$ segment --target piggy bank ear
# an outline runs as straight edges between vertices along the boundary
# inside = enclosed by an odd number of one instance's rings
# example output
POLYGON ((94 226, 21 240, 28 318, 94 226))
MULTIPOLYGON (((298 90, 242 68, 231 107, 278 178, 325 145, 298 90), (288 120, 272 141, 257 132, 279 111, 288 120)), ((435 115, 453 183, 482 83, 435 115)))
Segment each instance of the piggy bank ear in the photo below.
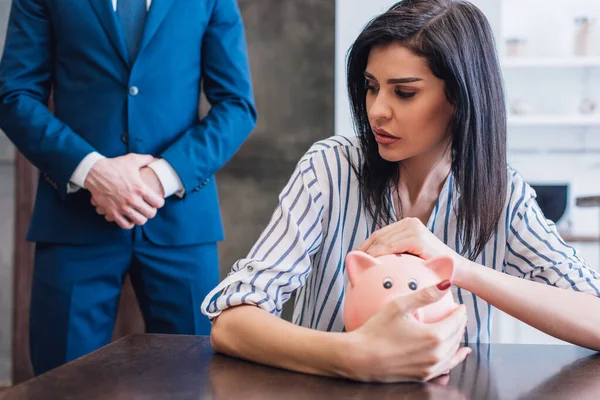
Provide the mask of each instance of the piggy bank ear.
POLYGON ((369 268, 380 263, 377 259, 371 256, 364 252, 360 251, 351 251, 346 257, 346 268, 349 278, 351 285, 354 287, 360 279, 360 275, 369 268))
POLYGON ((444 256, 442 257, 438 257, 430 260, 425 263, 426 266, 434 271, 443 280, 451 280, 453 275, 454 269, 454 263, 451 257, 444 256))

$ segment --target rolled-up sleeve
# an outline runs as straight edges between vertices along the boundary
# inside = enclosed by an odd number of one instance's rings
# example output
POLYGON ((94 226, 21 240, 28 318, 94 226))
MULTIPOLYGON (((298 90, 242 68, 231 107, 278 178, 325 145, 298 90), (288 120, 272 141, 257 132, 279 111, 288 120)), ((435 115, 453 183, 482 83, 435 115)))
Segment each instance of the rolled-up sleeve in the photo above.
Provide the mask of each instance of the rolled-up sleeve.
POLYGON ((505 264, 507 273, 524 278, 558 287, 592 294, 600 297, 600 280, 597 272, 590 268, 574 247, 567 245, 560 236, 554 223, 545 218, 536 200, 535 191, 524 182, 520 180, 513 189, 512 204, 509 208, 510 217, 507 235, 507 244, 505 264))
POLYGON ((252 304, 276 315, 280 315, 283 305, 295 290, 303 285, 311 271, 311 256, 319 249, 322 238, 322 217, 325 206, 313 159, 314 151, 309 151, 299 162, 291 178, 279 196, 279 203, 269 223, 246 258, 237 261, 228 275, 213 291, 207 295, 202 304, 202 312, 210 318, 214 318, 227 308, 243 304, 252 304))

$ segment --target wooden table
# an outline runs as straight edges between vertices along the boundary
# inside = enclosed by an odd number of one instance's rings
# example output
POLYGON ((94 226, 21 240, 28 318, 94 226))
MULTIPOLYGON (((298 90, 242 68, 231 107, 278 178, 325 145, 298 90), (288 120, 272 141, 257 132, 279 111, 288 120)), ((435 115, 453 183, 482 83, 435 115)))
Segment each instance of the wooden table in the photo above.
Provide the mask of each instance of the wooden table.
POLYGON ((600 355, 588 350, 572 346, 526 345, 489 345, 473 346, 474 351, 462 365, 456 368, 444 382, 421 384, 365 384, 293 373, 250 363, 213 353, 207 337, 153 335, 133 335, 122 339, 86 356, 8 390, 0 395, 0 399, 84 399, 88 400, 107 399, 115 400, 122 399, 245 399, 325 399, 329 400, 346 399, 465 399, 600 399, 600 355))

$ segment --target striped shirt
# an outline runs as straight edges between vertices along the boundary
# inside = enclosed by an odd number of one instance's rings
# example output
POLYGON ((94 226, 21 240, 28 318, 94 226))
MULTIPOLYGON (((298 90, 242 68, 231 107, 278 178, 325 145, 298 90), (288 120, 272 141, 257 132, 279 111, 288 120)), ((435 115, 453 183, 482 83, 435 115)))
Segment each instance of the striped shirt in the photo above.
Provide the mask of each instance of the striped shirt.
MULTIPOLYGON (((201 311, 212 319, 229 307, 244 304, 253 304, 275 315, 280 315, 283 305, 297 289, 292 322, 298 325, 325 331, 344 331, 343 304, 345 287, 348 282, 344 261, 347 253, 356 248, 378 228, 364 206, 352 164, 360 166, 363 158, 357 138, 335 136, 314 144, 299 162, 292 176, 280 195, 279 204, 266 228, 247 256, 237 261, 229 274, 205 299, 201 311)), ((566 244, 559 235, 554 224, 545 218, 535 199, 535 192, 516 171, 509 168, 506 204, 495 233, 475 261, 483 267, 491 268, 517 277, 576 291, 586 292, 599 296, 600 281, 596 272, 589 268, 573 247, 566 244)), ((452 174, 449 174, 427 224, 428 228, 449 247, 460 253, 461 245, 454 205, 457 201, 457 193, 452 174)), ((464 342, 490 342, 492 305, 463 289, 453 286, 452 291, 456 302, 466 305, 468 321, 464 342)))

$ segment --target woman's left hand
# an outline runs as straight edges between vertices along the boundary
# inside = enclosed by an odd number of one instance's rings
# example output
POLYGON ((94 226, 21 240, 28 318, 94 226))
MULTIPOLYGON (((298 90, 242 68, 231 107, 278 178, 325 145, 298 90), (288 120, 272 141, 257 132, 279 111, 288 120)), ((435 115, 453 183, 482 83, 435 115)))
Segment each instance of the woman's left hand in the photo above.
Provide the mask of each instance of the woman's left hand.
POLYGON ((362 251, 374 257, 389 254, 394 254, 409 253, 427 260, 437 257, 444 256, 449 256, 455 261, 455 268, 460 266, 456 264, 462 263, 465 259, 443 243, 417 218, 405 218, 374 232, 370 237, 356 249, 362 251))

